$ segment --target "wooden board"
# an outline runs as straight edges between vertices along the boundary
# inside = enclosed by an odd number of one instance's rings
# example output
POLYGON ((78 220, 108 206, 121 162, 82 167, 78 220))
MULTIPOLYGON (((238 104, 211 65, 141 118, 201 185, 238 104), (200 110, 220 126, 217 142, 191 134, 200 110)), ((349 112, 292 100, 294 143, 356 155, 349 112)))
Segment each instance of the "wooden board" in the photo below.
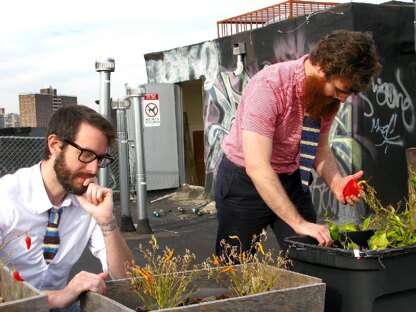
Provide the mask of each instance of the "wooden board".
POLYGON ((38 311, 48 311, 48 304, 47 295, 42 293, 27 282, 19 282, 14 280, 9 270, 5 267, 0 272, 0 296, 3 300, 3 303, 0 303, 0 312, 22 312, 29 311, 33 312, 38 311))
MULTIPOLYGON (((297 273, 291 271, 278 269, 281 275, 274 290, 253 295, 231 298, 172 308, 157 310, 160 311, 261 311, 276 311, 276 306, 280 312, 306 311, 311 312, 324 312, 325 294, 326 286, 320 279, 297 273)), ((131 289, 129 279, 120 280, 107 282, 107 292, 106 296, 90 293, 85 294, 81 300, 81 305, 82 311, 89 311, 93 312, 98 311, 126 311, 130 312, 141 306, 140 301, 131 289)), ((199 270, 193 282, 194 287, 198 289, 216 289, 224 285, 218 285, 214 280, 207 279, 207 270, 199 270)))

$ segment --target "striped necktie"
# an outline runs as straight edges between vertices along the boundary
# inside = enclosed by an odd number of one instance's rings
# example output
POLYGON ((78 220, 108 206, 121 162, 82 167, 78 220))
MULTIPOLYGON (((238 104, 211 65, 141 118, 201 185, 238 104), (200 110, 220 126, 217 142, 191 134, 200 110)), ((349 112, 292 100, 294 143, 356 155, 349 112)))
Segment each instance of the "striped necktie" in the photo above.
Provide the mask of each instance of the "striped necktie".
POLYGON ((63 210, 61 207, 59 210, 55 210, 49 209, 49 218, 45 236, 44 238, 43 253, 47 264, 49 264, 52 260, 56 254, 59 248, 60 241, 58 227, 60 219, 63 210))
POLYGON ((321 123, 320 120, 314 120, 310 118, 305 114, 303 122, 301 139, 300 146, 300 171, 302 186, 305 193, 309 187, 309 182, 312 168, 316 154, 319 141, 320 131, 320 127, 321 123))

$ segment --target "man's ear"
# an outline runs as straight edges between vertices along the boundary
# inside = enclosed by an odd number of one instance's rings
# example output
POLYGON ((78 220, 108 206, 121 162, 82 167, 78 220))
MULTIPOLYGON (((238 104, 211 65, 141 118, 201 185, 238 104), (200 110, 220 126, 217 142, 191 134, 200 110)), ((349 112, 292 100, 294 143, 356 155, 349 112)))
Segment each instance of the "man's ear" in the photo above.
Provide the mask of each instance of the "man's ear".
POLYGON ((315 66, 317 73, 318 77, 322 77, 321 78, 327 77, 325 75, 325 73, 321 64, 317 63, 319 64, 315 65, 315 66))
POLYGON ((56 135, 52 134, 53 135, 49 135, 47 139, 48 141, 48 147, 50 152, 52 156, 56 156, 60 153, 63 143, 56 135))

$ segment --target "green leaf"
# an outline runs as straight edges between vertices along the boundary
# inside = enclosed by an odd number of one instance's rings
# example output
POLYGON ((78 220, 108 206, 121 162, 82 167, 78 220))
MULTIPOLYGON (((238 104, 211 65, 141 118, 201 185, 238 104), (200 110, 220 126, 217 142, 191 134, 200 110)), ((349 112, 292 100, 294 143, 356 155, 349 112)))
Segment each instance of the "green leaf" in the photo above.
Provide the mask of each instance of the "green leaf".
POLYGON ((383 231, 376 231, 374 235, 370 237, 370 238, 368 241, 369 249, 372 250, 382 250, 386 249, 389 245, 389 241, 388 241, 386 233, 383 231))
POLYGON ((363 231, 368 230, 371 222, 371 216, 368 216, 368 217, 364 219, 362 226, 362 229, 363 231))
POLYGON ((357 231, 357 227, 353 224, 351 223, 346 223, 344 224, 340 226, 339 225, 339 230, 342 231, 357 231))

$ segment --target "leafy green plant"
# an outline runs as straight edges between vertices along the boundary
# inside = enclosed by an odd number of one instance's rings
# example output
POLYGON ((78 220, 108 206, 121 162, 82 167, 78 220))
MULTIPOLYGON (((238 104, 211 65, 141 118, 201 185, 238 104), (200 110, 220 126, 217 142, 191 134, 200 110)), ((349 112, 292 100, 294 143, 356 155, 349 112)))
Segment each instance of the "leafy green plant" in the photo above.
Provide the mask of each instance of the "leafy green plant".
POLYGON ((167 247, 160 254, 159 249, 160 247, 154 235, 149 242, 151 249, 145 249, 140 243, 139 250, 146 260, 146 266, 137 266, 134 261, 127 266, 126 271, 131 280, 132 288, 148 310, 160 309, 172 307, 176 307, 183 303, 193 291, 189 286, 196 272, 195 270, 190 270, 192 261, 195 260, 195 255, 188 250, 182 255, 176 255, 174 250, 167 247))
MULTIPOLYGON (((371 214, 363 220, 361 231, 372 230, 376 232, 367 240, 369 250, 383 250, 389 248, 393 248, 416 245, 416 231, 415 229, 413 215, 416 210, 416 201, 414 194, 410 194, 403 209, 399 202, 396 209, 391 205, 384 207, 378 198, 376 190, 367 181, 360 181, 360 186, 365 187, 365 192, 361 188, 360 194, 368 205, 370 209, 371 214)), ((326 223, 331 234, 331 238, 344 249, 363 249, 355 243, 346 235, 342 235, 349 231, 356 231, 359 229, 350 223, 340 225, 336 225, 331 221, 325 218, 326 223)), ((416 175, 413 173, 412 184, 416 179, 416 175)))
POLYGON ((334 242, 334 246, 339 246, 345 249, 352 250, 359 249, 359 246, 355 243, 345 234, 348 232, 354 232, 359 230, 358 226, 352 223, 345 223, 340 225, 333 222, 327 217, 327 214, 325 214, 325 222, 330 232, 331 238, 334 242))
POLYGON ((368 240, 369 250, 382 250, 388 248, 410 246, 416 245, 416 233, 414 225, 413 214, 416 208, 415 205, 414 200, 411 199, 405 203, 404 209, 400 209, 400 202, 397 209, 390 205, 384 207, 378 199, 375 189, 370 185, 366 183, 366 192, 364 199, 369 206, 373 213, 371 215, 364 219, 362 228, 363 230, 372 229, 376 230, 373 236, 368 240))
POLYGON ((266 233, 264 230, 261 234, 253 236, 250 252, 242 251, 242 245, 238 236, 230 236, 230 239, 238 241, 238 245, 231 245, 224 240, 220 241, 223 248, 223 253, 218 257, 214 255, 203 263, 203 267, 207 269, 209 278, 213 278, 222 283, 237 296, 242 296, 259 293, 271 290, 275 287, 281 273, 277 268, 287 268, 289 261, 286 257, 278 256, 274 259, 272 250, 264 250, 262 243, 266 238, 266 233))

